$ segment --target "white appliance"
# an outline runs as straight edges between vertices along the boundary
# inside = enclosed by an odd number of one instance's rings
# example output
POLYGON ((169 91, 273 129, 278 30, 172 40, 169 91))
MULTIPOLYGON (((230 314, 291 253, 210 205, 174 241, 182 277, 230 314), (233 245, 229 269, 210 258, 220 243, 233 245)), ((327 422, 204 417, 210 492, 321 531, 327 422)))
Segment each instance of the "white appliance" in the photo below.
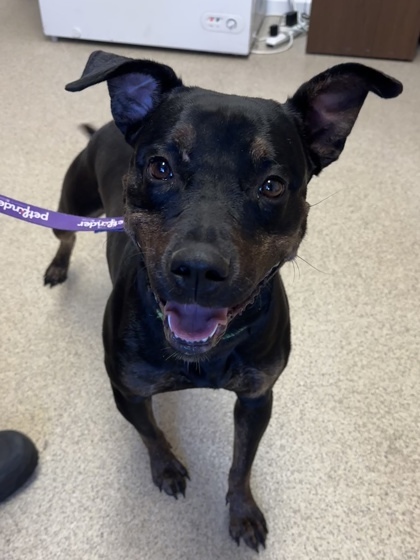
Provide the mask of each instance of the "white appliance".
POLYGON ((261 24, 265 14, 266 0, 39 0, 44 33, 53 38, 58 37, 159 47, 241 55, 248 55, 252 47, 253 39, 261 24))

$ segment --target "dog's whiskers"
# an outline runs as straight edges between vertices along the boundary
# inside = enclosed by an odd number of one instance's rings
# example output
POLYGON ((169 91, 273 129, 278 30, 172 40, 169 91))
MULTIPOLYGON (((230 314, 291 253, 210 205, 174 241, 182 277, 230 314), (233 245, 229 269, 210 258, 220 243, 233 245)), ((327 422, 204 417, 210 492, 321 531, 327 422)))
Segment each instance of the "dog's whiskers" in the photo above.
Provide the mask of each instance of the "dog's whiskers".
POLYGON ((290 261, 293 267, 293 282, 295 281, 296 273, 296 268, 300 279, 300 269, 297 262, 296 261, 294 257, 291 261, 290 261))
POLYGON ((311 208, 318 205, 332 197, 339 193, 345 189, 339 189, 339 190, 331 194, 323 199, 313 204, 309 204, 310 208, 311 208))
POLYGON ((299 255, 295 255, 297 256, 295 257, 300 259, 308 265, 317 271, 323 274, 330 274, 330 273, 323 271, 319 269, 310 263, 299 255))

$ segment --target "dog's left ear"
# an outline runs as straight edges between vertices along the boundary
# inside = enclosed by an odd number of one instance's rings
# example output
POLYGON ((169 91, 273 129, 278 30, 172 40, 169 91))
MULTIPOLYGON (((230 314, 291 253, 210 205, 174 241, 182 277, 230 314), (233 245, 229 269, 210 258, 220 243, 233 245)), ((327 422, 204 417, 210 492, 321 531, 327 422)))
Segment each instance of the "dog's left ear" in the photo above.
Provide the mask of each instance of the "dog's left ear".
POLYGON ((160 103, 165 93, 176 87, 182 86, 182 82, 170 67, 162 64, 147 60, 137 60, 101 51, 95 51, 90 56, 80 79, 66 85, 66 90, 73 92, 82 90, 100 82, 107 81, 111 102, 111 110, 115 123, 124 135, 128 143, 133 144, 141 120, 160 103))
POLYGON ((316 76, 301 86, 292 98, 287 101, 286 105, 299 119, 303 132, 304 139, 308 147, 314 166, 315 175, 338 158, 344 147, 347 137, 350 133, 366 97, 370 90, 383 98, 392 98, 398 96, 402 91, 403 87, 399 81, 376 70, 360 64, 352 63, 347 63, 335 66, 316 76))

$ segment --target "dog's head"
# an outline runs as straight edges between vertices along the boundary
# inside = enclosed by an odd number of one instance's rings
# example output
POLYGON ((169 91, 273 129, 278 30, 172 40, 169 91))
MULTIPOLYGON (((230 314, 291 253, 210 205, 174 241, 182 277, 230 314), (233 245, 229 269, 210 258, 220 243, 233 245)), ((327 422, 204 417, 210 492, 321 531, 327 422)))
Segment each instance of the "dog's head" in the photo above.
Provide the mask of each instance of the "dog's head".
POLYGON ((81 79, 66 86, 69 91, 77 91, 106 80, 111 98, 111 109, 116 124, 134 150, 131 166, 125 178, 125 228, 140 249, 147 269, 150 285, 163 312, 165 334, 169 343, 185 357, 203 355, 216 345, 225 333, 231 321, 253 302, 258 293, 283 263, 294 258, 305 233, 308 210, 306 199, 307 184, 313 176, 338 158, 369 90, 385 98, 396 97, 403 89, 398 81, 366 66, 351 63, 335 66, 302 85, 284 105, 271 100, 222 94, 194 87, 185 87, 170 67, 145 60, 135 60, 99 51, 91 55, 81 79))

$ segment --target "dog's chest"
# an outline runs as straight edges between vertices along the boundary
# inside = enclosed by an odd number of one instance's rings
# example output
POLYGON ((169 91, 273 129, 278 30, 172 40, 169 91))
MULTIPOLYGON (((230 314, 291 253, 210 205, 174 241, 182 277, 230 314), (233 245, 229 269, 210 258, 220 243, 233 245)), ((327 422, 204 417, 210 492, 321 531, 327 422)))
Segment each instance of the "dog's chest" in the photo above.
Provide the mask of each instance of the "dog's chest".
POLYGON ((129 390, 134 396, 148 397, 164 392, 195 388, 225 389, 239 393, 256 396, 263 393, 267 388, 273 384, 276 377, 272 371, 262 371, 258 369, 244 366, 240 360, 231 357, 226 360, 220 359, 212 361, 195 363, 191 362, 174 364, 172 368, 155 368, 144 362, 136 361, 126 363, 123 369, 121 379, 125 388, 129 390))
POLYGON ((130 363, 126 363, 121 377, 125 387, 135 394, 141 396, 151 396, 158 393, 170 391, 174 391, 191 388, 226 388, 235 376, 234 370, 217 360, 217 363, 201 363, 185 362, 173 363, 171 367, 165 366, 165 368, 154 367, 142 361, 134 361, 130 363))
POLYGON ((179 372, 179 376, 185 379, 195 388, 213 388, 215 389, 224 388, 229 381, 232 375, 232 372, 230 368, 214 367, 208 367, 208 364, 194 363, 187 363, 179 372))

